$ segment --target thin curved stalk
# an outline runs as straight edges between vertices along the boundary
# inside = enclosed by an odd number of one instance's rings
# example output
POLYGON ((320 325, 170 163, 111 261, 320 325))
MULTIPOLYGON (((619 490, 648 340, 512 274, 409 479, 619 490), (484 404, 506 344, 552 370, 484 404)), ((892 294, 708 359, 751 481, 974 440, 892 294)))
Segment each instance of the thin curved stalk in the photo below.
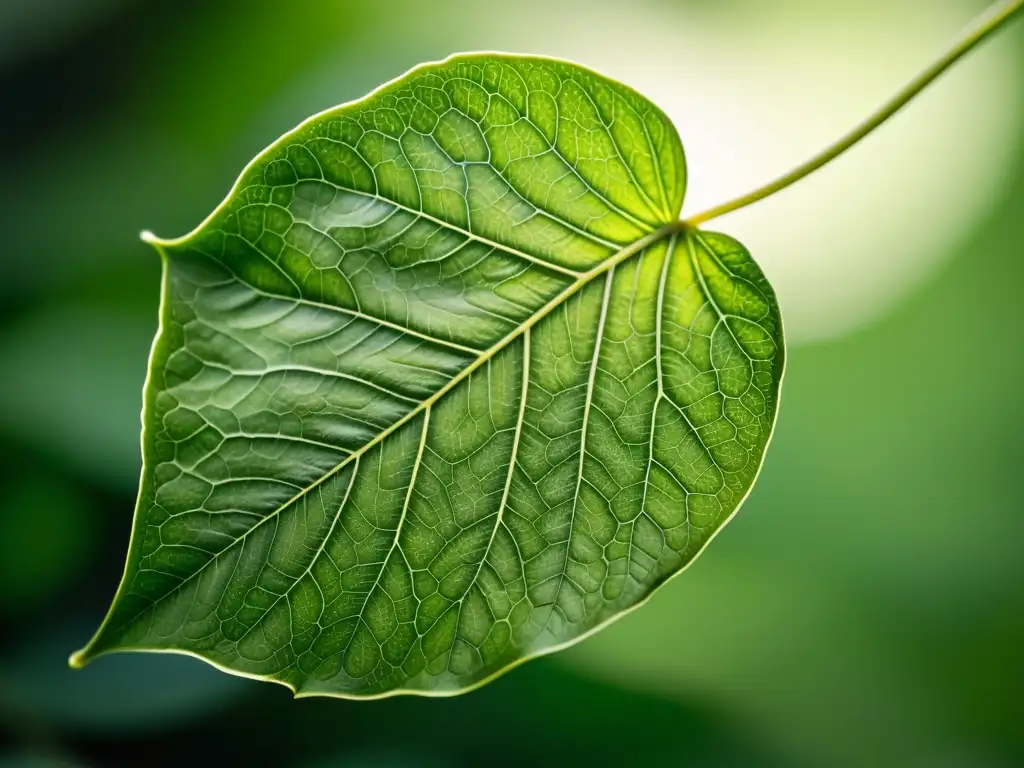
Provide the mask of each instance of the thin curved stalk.
POLYGON ((820 153, 781 177, 736 199, 718 205, 685 220, 687 225, 696 226, 762 200, 788 187, 826 165, 855 145, 883 124, 932 83, 952 65, 1005 24, 1018 12, 1024 9, 1024 0, 1001 0, 992 5, 969 25, 958 37, 950 48, 863 122, 820 153))

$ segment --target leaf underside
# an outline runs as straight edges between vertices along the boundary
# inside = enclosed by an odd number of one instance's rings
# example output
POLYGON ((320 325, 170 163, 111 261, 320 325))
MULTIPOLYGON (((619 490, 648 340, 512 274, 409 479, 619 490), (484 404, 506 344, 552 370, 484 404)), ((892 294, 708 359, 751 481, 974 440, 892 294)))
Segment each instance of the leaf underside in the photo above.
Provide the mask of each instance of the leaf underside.
POLYGON ((470 689, 527 658, 564 646, 636 606, 692 560, 737 508, 755 480, 774 422, 785 353, 774 292, 744 248, 729 237, 675 227, 686 183, 679 137, 665 115, 638 93, 573 64, 534 57, 465 55, 418 68, 362 100, 313 117, 256 157, 223 204, 195 232, 175 241, 153 240, 164 259, 163 305, 145 393, 142 484, 123 582, 103 626, 73 664, 116 649, 190 652, 228 671, 285 683, 298 693, 366 697, 399 693, 446 694, 470 689))

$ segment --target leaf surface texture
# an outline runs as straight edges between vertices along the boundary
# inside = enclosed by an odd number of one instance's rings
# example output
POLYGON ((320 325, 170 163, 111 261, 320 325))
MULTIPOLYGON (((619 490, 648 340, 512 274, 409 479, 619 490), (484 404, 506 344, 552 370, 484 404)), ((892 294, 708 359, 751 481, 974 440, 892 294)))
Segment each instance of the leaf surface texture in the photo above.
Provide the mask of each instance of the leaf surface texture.
POLYGON ((165 260, 163 305, 145 393, 142 486, 124 579, 106 621, 75 663, 117 648, 190 651, 227 670, 284 683, 302 695, 378 696, 399 692, 450 693, 473 687, 523 660, 568 644, 635 606, 690 562, 741 503, 756 477, 774 422, 783 367, 782 329, 774 293, 744 247, 726 236, 675 227, 685 189, 685 165, 679 137, 664 114, 634 91, 573 64, 532 57, 466 55, 423 66, 357 102, 317 115, 275 143, 250 164, 225 202, 193 233, 174 241, 153 240, 165 260))

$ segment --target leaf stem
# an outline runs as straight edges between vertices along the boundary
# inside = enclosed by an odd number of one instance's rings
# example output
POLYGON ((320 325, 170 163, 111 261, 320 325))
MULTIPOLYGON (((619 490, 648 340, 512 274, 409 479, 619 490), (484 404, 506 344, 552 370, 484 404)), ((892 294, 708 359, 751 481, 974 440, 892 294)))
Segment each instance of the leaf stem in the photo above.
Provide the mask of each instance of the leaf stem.
POLYGON ((1003 25, 1024 7, 1024 0, 998 0, 963 30, 951 47, 862 123, 818 154, 779 178, 740 197, 716 206, 687 219, 685 223, 693 227, 760 201, 788 187, 826 165, 859 142, 884 123, 927 87, 952 65, 1003 25))

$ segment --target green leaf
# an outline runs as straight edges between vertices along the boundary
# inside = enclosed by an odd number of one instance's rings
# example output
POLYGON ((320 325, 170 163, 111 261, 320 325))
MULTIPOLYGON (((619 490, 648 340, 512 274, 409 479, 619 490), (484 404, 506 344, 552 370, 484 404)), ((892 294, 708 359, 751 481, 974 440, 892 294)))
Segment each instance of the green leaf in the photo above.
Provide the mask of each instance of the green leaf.
POLYGON ((163 307, 145 394, 142 485, 125 575, 110 612, 93 641, 71 659, 74 665, 113 650, 171 650, 194 654, 230 672, 282 682, 301 695, 377 696, 397 693, 448 694, 467 690, 531 657, 568 645, 634 607, 693 560, 742 502, 754 482, 775 420, 784 358, 780 317, 773 291, 742 245, 722 235, 698 232, 677 221, 686 182, 682 146, 666 115, 633 91, 575 65, 546 58, 467 54, 418 68, 363 99, 313 117, 256 157, 222 205, 195 232, 172 242, 150 237, 164 259, 163 307))

